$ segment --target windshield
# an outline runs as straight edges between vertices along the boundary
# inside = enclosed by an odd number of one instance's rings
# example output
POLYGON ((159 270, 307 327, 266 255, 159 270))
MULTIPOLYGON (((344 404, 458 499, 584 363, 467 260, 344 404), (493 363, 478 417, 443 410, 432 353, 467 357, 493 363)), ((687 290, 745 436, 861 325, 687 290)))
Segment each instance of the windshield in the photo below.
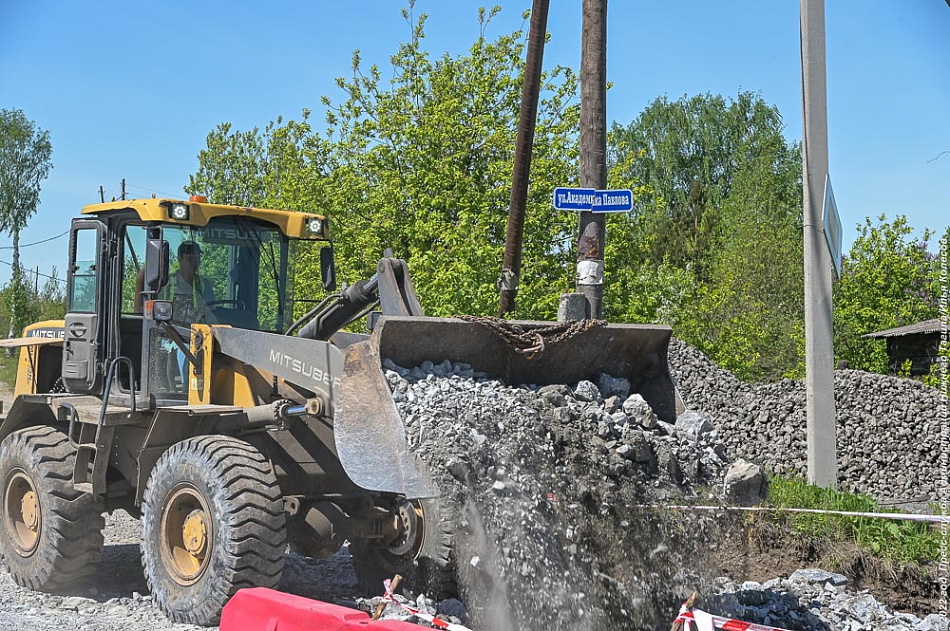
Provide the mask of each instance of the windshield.
POLYGON ((173 301, 175 323, 186 325, 195 322, 222 324, 263 331, 282 332, 292 311, 288 289, 288 241, 277 228, 263 222, 243 217, 214 218, 204 227, 168 225, 163 227, 163 235, 169 244, 171 262, 169 279, 164 298, 173 301))

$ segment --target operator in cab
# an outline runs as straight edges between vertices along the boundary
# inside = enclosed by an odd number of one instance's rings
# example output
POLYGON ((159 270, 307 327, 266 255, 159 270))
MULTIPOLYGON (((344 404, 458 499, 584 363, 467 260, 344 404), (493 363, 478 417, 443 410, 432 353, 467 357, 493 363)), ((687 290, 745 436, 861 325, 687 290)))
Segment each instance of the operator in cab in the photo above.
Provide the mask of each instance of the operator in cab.
MULTIPOLYGON (((177 261, 177 269, 170 275, 168 283, 160 292, 159 299, 173 302, 174 322, 188 325, 196 322, 203 323, 211 323, 215 321, 210 305, 215 299, 211 282, 200 274, 201 249, 197 243, 189 240, 181 243, 178 248, 177 261)), ((144 269, 143 267, 136 276, 135 291, 135 313, 142 313, 143 305, 144 269)))
POLYGON ((214 320, 209 304, 215 301, 211 282, 200 274, 201 249, 195 241, 184 241, 179 245, 177 258, 178 268, 169 278, 169 282, 162 291, 162 298, 173 303, 174 320, 184 323, 210 322, 214 320))
MULTIPOLYGON (((177 267, 169 277, 167 285, 163 287, 159 295, 160 299, 173 302, 173 322, 177 324, 187 326, 193 323, 216 323, 210 304, 215 300, 211 281, 200 274, 201 249, 195 241, 188 240, 181 243, 177 251, 177 267)), ((162 348, 168 353, 165 372, 169 389, 178 390, 176 382, 180 378, 181 390, 187 390, 189 363, 185 355, 169 338, 162 343, 162 348)), ((144 283, 144 267, 136 277, 136 312, 142 313, 142 290, 144 283)))

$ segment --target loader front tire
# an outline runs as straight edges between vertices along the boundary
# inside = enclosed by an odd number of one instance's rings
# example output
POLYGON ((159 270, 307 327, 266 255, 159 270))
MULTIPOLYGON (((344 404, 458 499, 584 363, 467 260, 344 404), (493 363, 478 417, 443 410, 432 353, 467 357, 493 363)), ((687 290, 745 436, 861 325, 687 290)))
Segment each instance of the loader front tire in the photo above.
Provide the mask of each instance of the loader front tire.
POLYGON ((72 590, 86 582, 96 571, 102 551, 104 522, 102 502, 95 496, 74 490, 73 482, 76 451, 69 443, 65 434, 50 426, 36 426, 15 431, 0 443, 0 524, 0 550, 17 585, 40 591, 57 592, 72 590))
POLYGON ((223 607, 238 589, 246 587, 276 587, 281 577, 287 540, 283 501, 271 464, 254 446, 230 436, 202 436, 181 441, 167 450, 157 462, 149 478, 144 496, 142 520, 142 561, 153 600, 171 621, 203 625, 217 625, 223 607))
POLYGON ((368 595, 383 595, 383 581, 397 574, 404 576, 403 585, 413 593, 425 593, 429 598, 442 599, 458 595, 455 558, 455 541, 457 518, 457 511, 446 497, 420 500, 401 501, 403 511, 408 505, 415 512, 419 529, 413 542, 398 541, 393 545, 384 545, 374 540, 351 541, 350 548, 355 570, 361 590, 368 595))

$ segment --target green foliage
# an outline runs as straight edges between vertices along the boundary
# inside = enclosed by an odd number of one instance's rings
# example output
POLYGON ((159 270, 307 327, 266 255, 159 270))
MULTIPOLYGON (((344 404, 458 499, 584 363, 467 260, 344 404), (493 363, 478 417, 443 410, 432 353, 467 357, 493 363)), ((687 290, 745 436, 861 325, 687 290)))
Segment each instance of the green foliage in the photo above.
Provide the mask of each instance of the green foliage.
POLYGON ((882 215, 875 223, 869 218, 857 227, 859 233, 848 254, 843 258, 841 278, 834 284, 834 341, 836 356, 848 361, 852 368, 881 373, 889 371, 885 341, 862 338, 864 334, 909 324, 937 317, 940 291, 938 259, 928 248, 932 232, 925 230, 921 238, 913 238, 914 231, 902 214, 890 221, 882 215))
MULTIPOLYGON (((932 531, 927 524, 876 518, 806 514, 779 514, 800 534, 814 540, 824 540, 828 542, 853 541, 861 548, 875 555, 901 563, 924 563, 939 560, 941 540, 940 531, 932 531)), ((900 512, 893 509, 883 508, 867 496, 842 492, 809 484, 800 479, 789 479, 775 476, 770 479, 769 504, 777 508, 797 508, 857 512, 879 513, 900 512)))
POLYGON ((647 246, 648 259, 657 266, 667 260, 684 269, 688 262, 699 281, 708 281, 712 263, 711 259, 724 213, 723 202, 729 198, 737 177, 749 166, 764 161, 775 167, 780 167, 794 150, 788 147, 782 135, 783 124, 778 110, 751 92, 740 92, 736 99, 728 101, 719 95, 701 94, 671 102, 665 97, 657 98, 626 128, 614 123, 611 133, 611 153, 615 161, 626 165, 627 179, 646 187, 648 194, 641 197, 637 213, 654 237, 647 246))
MULTIPOLYGON (((298 121, 279 118, 263 127, 240 132, 225 122, 211 132, 186 191, 205 194, 214 202, 314 211, 330 216, 340 280, 352 283, 370 276, 385 248, 408 260, 422 305, 430 315, 495 313, 503 248, 523 69, 524 34, 521 30, 490 39, 486 35, 497 9, 479 12, 480 35, 465 54, 434 57, 424 48, 426 16, 413 17, 411 1, 404 15, 410 35, 390 59, 390 67, 367 66, 355 52, 350 76, 337 79, 340 97, 323 97, 326 125, 312 125, 308 109, 298 121)), ((781 114, 755 93, 741 92, 733 99, 705 93, 672 101, 659 97, 628 125, 614 125, 609 136, 609 187, 634 189, 635 212, 607 216, 605 312, 610 320, 670 324, 677 335, 744 379, 768 380, 803 376, 804 308, 800 146, 785 139, 781 114)), ((576 215, 552 211, 549 195, 555 186, 575 184, 579 112, 576 75, 568 68, 554 68, 543 75, 532 167, 517 318, 553 319, 559 294, 573 287, 576 215)), ((868 223, 836 288, 836 349, 855 366, 883 370, 881 345, 859 339, 860 334, 915 318, 921 311, 906 307, 920 286, 921 248, 880 239, 868 223)), ((295 285, 297 298, 321 298, 316 250, 300 250, 295 285)))
POLYGON ((625 308, 611 311, 633 319, 673 324, 677 335, 706 352, 713 360, 744 378, 771 379, 801 374, 804 342, 802 265, 801 164, 799 147, 784 140, 782 120, 777 110, 752 93, 743 92, 734 101, 706 94, 671 101, 660 97, 626 128, 615 124, 610 135, 615 180, 626 185, 639 184, 636 208, 619 231, 609 230, 608 251, 622 252, 620 268, 606 289, 611 301, 620 300, 625 308))
MULTIPOLYGON (((21 335, 24 327, 29 324, 41 321, 62 319, 66 311, 65 284, 58 277, 56 268, 53 269, 50 276, 42 285, 28 273, 24 274, 22 270, 15 271, 8 283, 0 288, 0 330, 12 330, 16 336, 21 335)), ((15 351, 11 354, 0 353, 0 381, 11 386, 15 383, 19 353, 15 351)))
MULTIPOLYGON (((325 132, 313 131, 306 110, 301 122, 277 120, 262 131, 233 132, 226 123, 209 135, 208 148, 199 155, 200 166, 187 191, 206 192, 211 200, 316 211, 330 215, 341 279, 350 282, 370 276, 385 248, 392 247, 396 255, 408 259, 422 304, 429 314, 492 313, 497 309, 497 279, 502 258, 523 67, 524 35, 521 30, 490 41, 484 35, 496 10, 480 13, 481 35, 465 55, 432 58, 423 47, 426 15, 416 18, 404 11, 411 38, 391 57, 392 69, 364 68, 358 52, 353 56, 352 76, 336 80, 345 97, 338 103, 324 96, 327 116, 325 132), (236 173, 249 180, 243 187, 232 183, 236 173)), ((543 75, 529 193, 518 317, 553 318, 559 293, 570 288, 573 254, 566 243, 576 231, 576 216, 552 211, 549 196, 553 187, 577 181, 574 165, 578 127, 577 80, 568 68, 556 68, 543 75)), ((305 276, 318 276, 316 267, 305 276)))
POLYGON ((12 329, 16 335, 20 335, 24 327, 32 323, 40 321, 62 319, 66 311, 65 283, 58 276, 58 271, 54 267, 50 276, 40 285, 31 273, 14 272, 9 282, 0 289, 0 330, 12 329), (15 312, 18 316, 11 322, 15 312))
POLYGON ((36 127, 33 121, 29 120, 21 110, 0 109, 0 229, 9 234, 13 241, 13 273, 11 303, 13 315, 12 324, 17 327, 29 320, 28 314, 20 311, 27 306, 25 290, 21 286, 23 282, 19 259, 19 236, 39 204, 40 183, 47 177, 51 164, 52 149, 48 131, 36 127))

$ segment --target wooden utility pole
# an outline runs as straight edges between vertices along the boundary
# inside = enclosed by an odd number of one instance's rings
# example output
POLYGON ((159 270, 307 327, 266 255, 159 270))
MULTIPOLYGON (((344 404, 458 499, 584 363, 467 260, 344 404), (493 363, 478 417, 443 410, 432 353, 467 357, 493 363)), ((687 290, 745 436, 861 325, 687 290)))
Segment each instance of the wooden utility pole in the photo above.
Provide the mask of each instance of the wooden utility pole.
POLYGON ((499 316, 503 317, 507 313, 514 310, 519 283, 525 213, 540 86, 543 55, 549 0, 534 0, 532 6, 528 48, 527 52, 515 153, 503 267, 498 281, 499 293, 499 316))
MULTIPOLYGON (((606 30, 607 0, 583 0, 582 27, 582 49, 580 79, 581 92, 580 115, 580 186, 584 188, 605 189, 607 184, 606 147, 606 30)), ((599 319, 603 317, 603 287, 605 232, 605 218, 604 213, 580 212, 577 261, 576 292, 585 296, 590 306, 590 318, 599 319)))
POLYGON ((803 109, 803 197, 806 366, 806 421, 808 481, 823 487, 835 487, 837 477, 833 350, 832 299, 832 259, 824 236, 823 213, 828 166, 827 98, 825 52, 825 21, 824 0, 800 0, 803 109))
POLYGON ((124 178, 123 178, 121 182, 121 200, 124 201, 126 200, 126 182, 124 178))
POLYGON ((104 190, 102 186, 99 187, 100 201, 102 203, 104 203, 104 190))

